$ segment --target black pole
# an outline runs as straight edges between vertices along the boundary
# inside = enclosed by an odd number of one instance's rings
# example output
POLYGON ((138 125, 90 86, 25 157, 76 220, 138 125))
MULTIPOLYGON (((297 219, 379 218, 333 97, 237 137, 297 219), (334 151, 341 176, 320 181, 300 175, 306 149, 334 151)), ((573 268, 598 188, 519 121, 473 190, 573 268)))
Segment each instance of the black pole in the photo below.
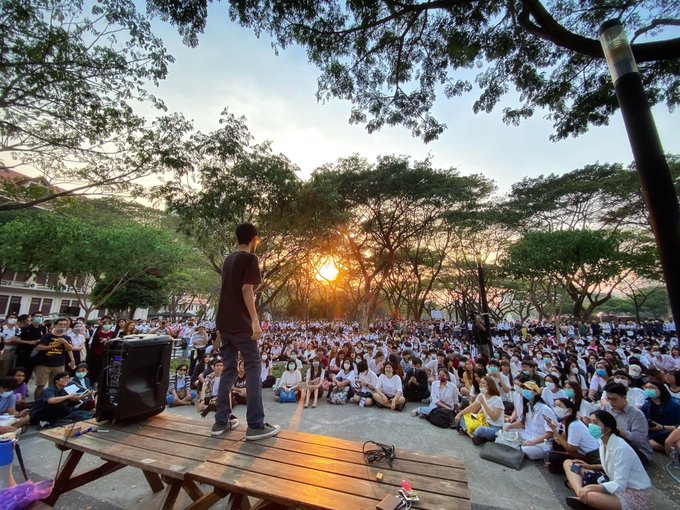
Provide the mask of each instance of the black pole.
MULTIPOLYGON (((641 183, 643 197, 649 213, 649 218, 656 242, 674 321, 676 325, 680 324, 680 206, 668 165, 637 67, 633 72, 627 72, 615 78, 614 86, 641 183)), ((602 24, 601 32, 621 24, 617 19, 602 24)))
POLYGON ((485 325, 487 342, 492 356, 493 356, 493 345, 491 339, 490 319, 490 315, 486 291, 484 270, 479 257, 478 256, 477 261, 478 276, 482 309, 482 316, 485 325))

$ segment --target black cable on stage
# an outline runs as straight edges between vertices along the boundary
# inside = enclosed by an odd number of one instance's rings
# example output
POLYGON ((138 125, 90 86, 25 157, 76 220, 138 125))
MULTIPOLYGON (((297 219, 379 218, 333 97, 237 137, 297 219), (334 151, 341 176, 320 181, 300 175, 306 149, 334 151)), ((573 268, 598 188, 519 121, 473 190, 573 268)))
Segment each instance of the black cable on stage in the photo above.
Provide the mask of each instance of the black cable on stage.
POLYGON ((369 440, 369 441, 364 442, 362 449, 365 458, 368 463, 375 463, 387 458, 388 465, 391 467, 395 456, 395 448, 393 445, 389 445, 369 440), (376 445, 379 449, 370 450, 366 451, 366 446, 370 444, 376 445))

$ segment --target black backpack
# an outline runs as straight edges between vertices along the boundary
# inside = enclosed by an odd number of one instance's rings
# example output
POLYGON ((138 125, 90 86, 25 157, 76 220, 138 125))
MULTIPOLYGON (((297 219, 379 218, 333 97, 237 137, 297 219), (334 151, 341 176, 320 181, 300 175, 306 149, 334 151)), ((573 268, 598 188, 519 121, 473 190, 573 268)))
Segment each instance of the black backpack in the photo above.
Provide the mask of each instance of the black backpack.
POLYGON ((438 427, 443 428, 450 428, 454 420, 454 414, 452 410, 443 408, 441 407, 437 407, 431 411, 427 417, 428 421, 432 424, 438 427))

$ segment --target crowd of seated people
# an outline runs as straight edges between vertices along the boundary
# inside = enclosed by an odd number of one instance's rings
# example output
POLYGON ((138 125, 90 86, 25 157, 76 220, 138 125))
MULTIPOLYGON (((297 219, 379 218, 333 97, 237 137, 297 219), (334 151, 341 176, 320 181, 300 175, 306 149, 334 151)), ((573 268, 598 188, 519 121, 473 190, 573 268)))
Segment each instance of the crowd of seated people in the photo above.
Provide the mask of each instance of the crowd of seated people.
MULTIPOLYGON (((680 448, 680 349, 673 323, 562 323, 557 330, 549 324, 535 321, 497 324, 491 331, 489 354, 469 340, 470 324, 441 321, 381 321, 371 324, 368 332, 361 332, 355 322, 284 322, 263 324, 264 334, 259 342, 262 387, 271 388, 276 399, 285 391, 310 410, 325 402, 400 411, 411 401, 413 416, 427 417, 436 407, 450 410, 454 426, 478 445, 516 431, 521 449, 529 459, 541 460, 553 471, 576 475, 568 471, 575 464, 584 466, 584 472, 603 473, 612 480, 612 465, 600 456, 610 447, 623 452, 629 446, 644 469, 655 451, 676 456, 680 448)), ((70 382, 85 383, 81 374, 90 368, 89 386, 96 388, 101 366, 101 345, 123 333, 164 333, 184 341, 182 349, 189 363, 179 365, 172 375, 167 403, 172 407, 197 403, 200 413, 211 412, 223 364, 211 346, 215 337, 214 324, 190 321, 180 324, 157 321, 114 321, 107 316, 93 325, 77 320, 68 327, 59 321, 46 325, 38 313, 4 329, 19 334, 8 342, 23 341, 42 346, 33 365, 13 368, 16 386, 5 390, 13 392, 16 413, 21 411, 28 396, 26 385, 34 367, 47 361, 52 379, 46 395, 35 403, 29 415, 32 423, 53 423, 71 417, 72 412, 86 413, 92 404, 63 391, 70 382), (77 356, 88 364, 73 366, 71 335, 82 335, 84 347, 77 356)), ((574 479, 569 481, 579 502, 598 508, 629 487, 600 484, 603 496, 574 479)), ((233 406, 246 401, 245 388, 236 384, 231 395, 233 406)), ((632 487, 643 492, 647 487, 632 487)))

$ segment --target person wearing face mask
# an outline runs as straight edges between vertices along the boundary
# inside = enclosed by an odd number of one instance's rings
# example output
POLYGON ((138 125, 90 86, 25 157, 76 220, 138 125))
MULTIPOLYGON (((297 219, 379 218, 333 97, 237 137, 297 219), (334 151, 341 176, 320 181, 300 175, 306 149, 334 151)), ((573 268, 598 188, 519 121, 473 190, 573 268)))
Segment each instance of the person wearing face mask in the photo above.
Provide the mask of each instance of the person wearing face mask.
POLYGON ((71 370, 75 370, 75 363, 72 351, 71 338, 67 334, 69 324, 69 320, 65 318, 58 318, 54 322, 51 332, 42 337, 36 347, 35 361, 36 387, 34 394, 36 401, 48 383, 49 383, 56 374, 64 371, 67 364, 71 370))
POLYGON ((430 397, 430 391, 428 388, 428 380, 426 372, 422 368, 422 362, 420 358, 413 358, 411 368, 405 375, 403 388, 404 390, 404 396, 407 401, 415 402, 419 402, 430 397))
POLYGON ((378 378, 378 383, 373 394, 376 404, 380 407, 388 407, 392 410, 402 411, 405 404, 405 399, 403 395, 402 379, 396 373, 396 367, 398 366, 395 362, 389 361, 383 366, 383 372, 378 378))
POLYGON ((567 396, 563 389, 560 388, 560 381, 559 377, 552 373, 545 377, 544 381, 545 385, 545 389, 542 393, 542 397, 545 403, 552 408, 554 408, 554 401, 560 398, 567 398, 567 396))
MULTIPOLYGON (((69 335, 70 336, 74 362, 76 366, 84 359, 84 351, 86 339, 85 331, 86 332, 85 324, 77 321, 73 326, 69 335)), ((75 368, 69 370, 69 374, 73 377, 75 374, 75 368)))
POLYGON ((595 371, 592 377, 589 389, 588 396, 591 401, 595 401, 600 399, 605 385, 607 384, 607 380, 609 376, 607 364, 603 361, 598 361, 595 365, 595 371))
POLYGON ((294 390, 296 398, 296 400, 299 400, 301 392, 301 385, 302 379, 301 375, 294 360, 290 358, 286 364, 286 368, 281 377, 281 385, 275 390, 275 400, 278 400, 281 393, 281 391, 289 392, 290 390, 294 390))
POLYGON ((325 375, 325 370, 315 352, 315 356, 311 358, 311 365, 306 374, 306 390, 304 407, 307 408, 310 406, 310 399, 312 395, 314 398, 311 407, 316 408, 318 404, 319 392, 323 393, 322 387, 325 375))
POLYGON ((648 437, 649 428, 646 416, 641 410, 630 404, 628 397, 628 391, 626 387, 620 383, 612 382, 605 387, 606 402, 603 406, 602 409, 610 413, 615 417, 620 435, 627 440, 638 453, 643 464, 647 466, 652 459, 653 451, 650 443, 648 437))
POLYGON ((643 410, 648 420, 649 430, 648 437, 652 447, 655 451, 664 452, 664 441, 680 422, 680 402, 672 398, 664 384, 650 379, 644 386, 644 390, 649 400, 648 404, 643 410))
POLYGON ((8 374, 9 370, 13 367, 16 349, 16 345, 13 340, 20 335, 21 331, 17 325, 18 319, 16 314, 9 314, 0 328, 0 376, 4 376, 8 374))
POLYGON ((563 474, 563 462, 568 458, 583 460, 591 464, 599 464, 599 444, 590 434, 586 425, 576 417, 577 407, 573 402, 566 398, 557 398, 554 403, 553 410, 558 421, 546 420, 553 433, 554 446, 549 456, 549 471, 555 474, 563 474))
POLYGON ((353 368, 354 366, 350 358, 346 357, 342 362, 341 369, 333 378, 333 388, 329 396, 329 402, 333 404, 343 404, 352 399, 354 392, 353 384, 356 378, 356 374, 353 368))
POLYGON ((260 377, 262 385, 262 388, 271 388, 275 385, 276 380, 272 372, 272 364, 266 351, 262 350, 260 358, 261 358, 261 375, 260 377))
POLYGON ((114 338, 113 323, 110 317, 103 317, 102 322, 91 337, 90 342, 87 346, 87 361, 91 380, 94 387, 98 387, 98 383, 101 372, 103 368, 103 362, 106 349, 106 343, 114 338))
MULTIPOLYGON (((623 385, 627 390, 627 399, 630 404, 639 409, 643 408, 647 402, 647 396, 642 388, 632 387, 631 384, 631 377, 625 370, 616 370, 613 375, 613 382, 623 385)), ((606 386, 605 391, 606 393, 606 386)))
POLYGON ((479 383, 479 394, 471 404, 457 414, 454 419, 459 425, 460 429, 466 430, 464 416, 469 413, 477 413, 482 412, 487 422, 487 426, 481 426, 475 429, 472 436, 472 441, 474 445, 479 445, 487 441, 493 441, 496 437, 497 433, 501 430, 504 424, 504 406, 494 379, 488 376, 484 376, 479 383))
POLYGON ((614 417, 606 411, 598 410, 591 414, 588 428, 590 433, 599 443, 599 454, 602 464, 591 464, 581 460, 565 460, 564 471, 576 496, 566 498, 567 505, 572 508, 617 509, 632 510, 647 510, 649 506, 649 496, 652 486, 651 481, 634 450, 620 434, 614 417), (604 472, 606 478, 600 477, 595 484, 583 485, 588 473, 604 472))
POLYGON ((454 383, 450 381, 450 375, 447 369, 442 367, 437 374, 437 380, 432 385, 430 406, 424 406, 413 410, 410 416, 418 416, 425 418, 429 415, 432 410, 438 407, 450 410, 455 413, 459 407, 460 395, 457 387, 454 383))
POLYGON ((17 385, 16 380, 12 377, 0 377, 0 414, 6 414, 14 417, 14 421, 11 425, 11 428, 16 430, 28 425, 30 418, 29 418, 27 409, 20 412, 16 411, 16 405, 14 391, 17 385))
POLYGON ((73 385, 78 388, 78 393, 88 392, 81 399, 80 403, 73 407, 79 409, 89 411, 94 409, 96 404, 95 398, 95 394, 88 377, 87 364, 85 363, 79 363, 74 371, 74 375, 69 382, 69 386, 73 385))
POLYGON ((27 325, 21 328, 20 334, 16 340, 16 366, 21 366, 25 368, 27 372, 26 383, 30 380, 33 373, 34 360, 31 356, 40 339, 46 335, 48 331, 46 327, 43 323, 43 316, 42 312, 34 312, 31 316, 31 322, 27 325))
POLYGON ((529 381, 522 384, 523 410, 523 421, 518 420, 505 425, 503 429, 507 431, 514 428, 521 429, 522 443, 521 449, 530 460, 546 459, 552 447, 553 432, 548 424, 548 419, 556 421, 555 415, 551 408, 545 404, 541 397, 542 389, 533 381, 529 381))

